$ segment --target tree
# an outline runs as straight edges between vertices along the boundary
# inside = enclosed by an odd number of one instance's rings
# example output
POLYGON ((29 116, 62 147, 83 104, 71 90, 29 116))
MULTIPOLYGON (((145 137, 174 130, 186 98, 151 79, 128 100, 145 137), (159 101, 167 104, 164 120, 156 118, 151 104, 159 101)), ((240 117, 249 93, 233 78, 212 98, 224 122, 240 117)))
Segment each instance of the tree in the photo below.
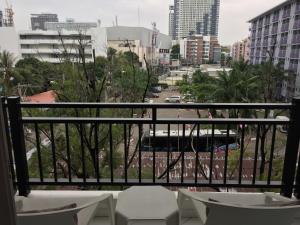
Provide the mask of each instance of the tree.
POLYGON ((136 53, 129 51, 127 51, 123 53, 124 55, 124 56, 128 62, 139 65, 140 61, 139 63, 139 57, 136 53))
POLYGON ((177 44, 173 46, 172 45, 171 55, 171 59, 178 59, 179 61, 180 57, 180 46, 181 45, 177 44))
POLYGON ((58 66, 54 64, 46 62, 41 62, 40 60, 30 57, 32 58, 25 58, 20 60, 16 63, 14 71, 15 77, 15 83, 24 85, 28 87, 27 95, 31 95, 50 90, 51 86, 51 82, 59 80, 63 80, 63 73, 60 72, 58 66))
POLYGON ((13 67, 15 59, 12 53, 9 52, 4 50, 4 51, 0 53, 0 73, 2 88, 3 88, 2 92, 4 96, 8 96, 13 94, 14 92, 13 87, 13 83, 12 83, 14 79, 13 72, 13 67))

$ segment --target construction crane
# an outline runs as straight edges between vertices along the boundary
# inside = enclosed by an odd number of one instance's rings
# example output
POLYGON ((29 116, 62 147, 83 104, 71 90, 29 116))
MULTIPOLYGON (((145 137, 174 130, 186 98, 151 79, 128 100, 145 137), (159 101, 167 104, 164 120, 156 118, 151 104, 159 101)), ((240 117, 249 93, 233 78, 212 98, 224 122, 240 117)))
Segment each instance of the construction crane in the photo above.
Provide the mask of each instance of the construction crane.
POLYGON ((12 4, 9 3, 9 0, 5 0, 6 4, 5 13, 4 11, 4 16, 3 25, 7 27, 13 27, 14 25, 14 13, 12 8, 12 4))

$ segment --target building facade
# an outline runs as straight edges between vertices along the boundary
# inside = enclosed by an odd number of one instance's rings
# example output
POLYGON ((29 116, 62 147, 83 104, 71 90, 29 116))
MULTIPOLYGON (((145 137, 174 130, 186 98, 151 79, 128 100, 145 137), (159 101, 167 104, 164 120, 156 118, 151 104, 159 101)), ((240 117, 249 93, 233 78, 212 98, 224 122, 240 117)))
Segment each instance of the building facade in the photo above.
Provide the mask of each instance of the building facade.
POLYGON ((98 27, 98 23, 94 22, 75 22, 75 20, 73 19, 67 19, 66 22, 46 22, 45 25, 45 30, 50 30, 57 31, 61 30, 76 31, 82 32, 87 31, 92 28, 94 28, 98 27))
POLYGON ((173 33, 172 37, 174 40, 184 38, 192 34, 200 34, 206 36, 218 36, 219 12, 220 0, 201 0, 203 1, 195 0, 174 0, 174 5, 170 9, 169 30, 173 33))
POLYGON ((169 11, 170 9, 169 14, 169 35, 172 39, 173 40, 174 40, 176 35, 175 32, 175 19, 174 6, 170 6, 169 11))
POLYGON ((129 45, 131 50, 131 51, 137 54, 139 58, 139 60, 143 67, 145 67, 144 55, 148 62, 154 65, 159 65, 161 61, 163 65, 167 64, 166 63, 166 59, 169 58, 170 50, 172 46, 172 42, 171 38, 167 35, 158 32, 153 30, 141 27, 114 26, 105 28, 107 37, 107 46, 115 49, 119 52, 124 52, 129 51, 129 45))
POLYGON ((59 22, 57 14, 47 14, 41 13, 43 14, 31 14, 31 26, 32 30, 46 30, 45 25, 46 22, 59 22))
POLYGON ((3 13, 0 9, 0 27, 3 27, 3 13))
POLYGON ((265 61, 271 57, 275 64, 281 63, 280 64, 286 72, 286 78, 282 86, 281 97, 288 102, 293 96, 300 96, 300 65, 299 61, 300 53, 300 2, 295 0, 288 0, 256 17, 249 21, 251 24, 250 49, 250 62, 253 64, 259 64, 265 61))
POLYGON ((18 35, 16 30, 15 27, 6 27, 2 26, 4 27, 0 27, 0 52, 4 51, 4 50, 9 52, 12 53, 14 58, 15 58, 15 62, 21 58, 19 42, 18 35))
POLYGON ((230 55, 231 55, 233 61, 238 61, 242 60, 246 62, 247 61, 249 60, 250 52, 250 38, 246 38, 245 40, 239 41, 235 43, 231 46, 231 51, 230 55))
POLYGON ((81 58, 79 52, 84 48, 85 57, 87 62, 91 62, 93 59, 93 52, 92 37, 91 33, 79 34, 76 32, 64 31, 60 33, 53 31, 42 31, 23 31, 19 32, 19 41, 21 54, 22 58, 33 57, 43 61, 54 63, 60 63, 67 59, 74 62, 80 62, 81 58), (82 45, 79 45, 79 40, 81 40, 82 45))
POLYGON ((199 65, 209 63, 216 63, 216 64, 220 63, 221 52, 221 48, 216 37, 210 36, 196 35, 192 35, 185 38, 180 41, 180 53, 182 58, 185 62, 186 64, 199 65))

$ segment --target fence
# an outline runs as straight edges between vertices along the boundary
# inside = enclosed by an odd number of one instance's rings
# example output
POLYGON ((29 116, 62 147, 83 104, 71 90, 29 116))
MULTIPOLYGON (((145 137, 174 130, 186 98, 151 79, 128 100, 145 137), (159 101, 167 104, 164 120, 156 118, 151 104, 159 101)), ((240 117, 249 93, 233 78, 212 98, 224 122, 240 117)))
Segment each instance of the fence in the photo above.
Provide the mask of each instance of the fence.
POLYGON ((281 190, 282 195, 291 197, 292 193, 299 194, 300 167, 297 163, 300 131, 300 99, 294 99, 292 104, 150 104, 128 103, 124 104, 102 103, 63 103, 43 104, 21 103, 19 97, 11 97, 2 99, 6 124, 7 140, 10 151, 10 158, 12 177, 20 195, 27 196, 32 186, 102 186, 161 185, 171 187, 246 188, 256 189, 261 188, 270 189, 277 188, 281 190), (146 131, 151 133, 152 146, 149 151, 144 151, 143 141, 146 131), (203 113, 207 115, 207 110, 214 112, 220 109, 224 118, 203 118, 203 113), (269 113, 287 111, 290 119, 270 118, 269 113), (171 148, 170 139, 177 132, 178 138, 178 148, 175 153, 171 148), (232 132, 237 133, 237 141, 238 149, 233 150, 229 141, 232 132), (163 130, 167 148, 162 150, 158 135, 158 130, 163 130), (191 118, 175 116, 179 109, 189 114, 198 115, 191 118), (207 147, 205 151, 201 150, 199 141, 203 136, 207 138, 207 147), (255 118, 244 116, 250 111, 261 115, 255 118), (221 135, 225 138, 222 144, 217 147, 217 139, 221 135), (277 130, 284 127, 288 127, 288 134, 283 134, 277 130), (186 146, 194 142, 193 151, 186 151, 186 146), (237 114, 236 118, 228 118, 231 112, 237 114), (48 115, 51 110, 52 116, 48 115))

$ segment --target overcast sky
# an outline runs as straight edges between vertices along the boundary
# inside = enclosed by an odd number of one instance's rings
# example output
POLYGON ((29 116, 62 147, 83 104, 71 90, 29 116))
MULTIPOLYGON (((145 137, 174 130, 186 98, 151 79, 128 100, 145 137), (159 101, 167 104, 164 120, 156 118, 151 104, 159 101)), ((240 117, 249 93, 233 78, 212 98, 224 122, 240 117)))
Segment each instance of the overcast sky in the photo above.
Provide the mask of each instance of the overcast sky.
MULTIPOLYGON (((151 28, 151 22, 157 22, 158 29, 163 33, 168 34, 168 7, 172 0, 7 0, 12 2, 15 15, 16 26, 18 30, 23 29, 29 29, 29 24, 30 14, 34 13, 49 12, 58 14, 60 20, 65 20, 65 18, 73 18, 78 21, 97 21, 99 18, 102 22, 102 26, 111 26, 117 14, 118 16, 119 25, 134 26, 138 26, 138 11, 140 11, 140 25, 151 28)), ((249 24, 246 22, 253 17, 284 1, 282 0, 221 0, 220 13, 220 18, 219 37, 221 44, 231 44, 236 41, 247 37, 249 30, 249 24)), ((5 0, 0 0, 0 8, 4 9, 5 0)))

